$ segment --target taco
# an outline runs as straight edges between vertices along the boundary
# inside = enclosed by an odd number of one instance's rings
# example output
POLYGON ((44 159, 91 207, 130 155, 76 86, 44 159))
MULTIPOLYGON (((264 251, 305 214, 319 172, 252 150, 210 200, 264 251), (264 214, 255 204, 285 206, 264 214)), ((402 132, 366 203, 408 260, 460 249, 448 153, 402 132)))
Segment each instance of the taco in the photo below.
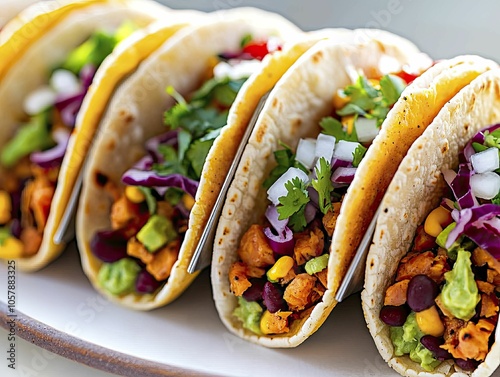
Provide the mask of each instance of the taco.
POLYGON ((198 275, 186 272, 188 265, 246 127, 260 98, 286 70, 313 42, 311 37, 302 37, 302 32, 280 16, 250 8, 240 8, 210 14, 210 19, 179 32, 150 56, 114 95, 101 124, 101 132, 93 147, 83 180, 83 189, 77 216, 77 239, 84 271, 95 288, 113 301, 138 310, 149 310, 169 303, 181 294, 198 275), (223 141, 223 145, 216 152, 212 146, 214 139, 223 141), (299 37, 297 43, 289 48, 285 41, 299 37))
POLYGON ((500 71, 496 69, 480 75, 445 105, 429 127, 410 149, 394 177, 382 202, 382 211, 378 219, 373 242, 367 260, 365 288, 362 294, 363 309, 369 330, 382 357, 400 374, 410 376, 420 374, 446 376, 489 376, 499 367, 500 353, 498 320, 500 288, 500 179, 499 175, 500 105, 500 71))
POLYGON ((0 13, 0 30, 10 21, 18 15, 24 8, 37 1, 38 0, 7 0, 2 3, 2 7, 0 13))
MULTIPOLYGON (((2 57, 0 64, 0 109, 2 113, 0 141, 0 226, 1 232, 0 259, 17 259, 20 269, 32 271, 43 267, 59 255, 65 245, 54 243, 53 237, 67 202, 64 196, 69 196, 73 187, 65 182, 75 180, 78 174, 77 165, 83 162, 88 142, 81 147, 69 165, 69 156, 75 142, 69 142, 71 134, 75 137, 81 132, 91 139, 96 125, 86 121, 84 125, 76 121, 86 92, 100 86, 103 94, 93 114, 99 117, 99 109, 106 106, 107 98, 124 77, 138 65, 146 51, 135 48, 135 44, 143 35, 138 30, 155 21, 155 17, 163 15, 167 21, 173 17, 164 8, 150 2, 116 1, 99 1, 77 2, 59 5, 52 12, 44 13, 44 3, 36 4, 22 14, 30 14, 30 20, 13 31, 10 39, 0 46, 2 57), (104 60, 120 43, 111 60, 104 60), (50 25, 42 23, 39 18, 53 21, 50 25), (39 26, 40 32, 33 33, 33 26, 39 26), (23 38, 29 29, 31 38, 23 38), (134 32, 139 33, 124 42, 134 32), (100 74, 95 75, 100 65, 100 74), (75 168, 67 173, 69 167, 75 168)), ((182 26, 154 27, 162 41, 182 26)))
POLYGON ((301 57, 274 88, 262 112, 244 153, 232 185, 228 193, 215 238, 212 266, 212 281, 216 307, 223 322, 230 331, 243 338, 268 347, 295 347, 319 328, 337 302, 334 298, 341 281, 391 179, 406 151, 447 101, 464 86, 484 71, 496 66, 493 62, 467 57, 438 63, 418 77, 406 73, 402 67, 410 63, 419 50, 407 41, 383 33, 377 38, 373 31, 361 30, 361 35, 374 37, 351 45, 339 45, 326 41, 317 44, 301 57))

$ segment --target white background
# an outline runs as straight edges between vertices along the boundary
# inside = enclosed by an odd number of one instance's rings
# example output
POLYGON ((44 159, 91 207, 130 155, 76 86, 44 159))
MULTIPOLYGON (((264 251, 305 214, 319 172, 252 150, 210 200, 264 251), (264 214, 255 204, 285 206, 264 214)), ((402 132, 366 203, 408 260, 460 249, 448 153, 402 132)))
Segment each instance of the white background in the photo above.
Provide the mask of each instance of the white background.
MULTIPOLYGON (((272 1, 217 0, 205 1, 186 0, 182 1, 163 0, 164 3, 173 8, 195 8, 207 11, 231 8, 237 6, 258 6, 265 9, 276 11, 288 17, 305 30, 311 30, 323 27, 378 27, 397 33, 414 41, 421 49, 436 59, 450 57, 461 54, 478 54, 500 61, 500 2, 491 0, 479 2, 463 1, 433 1, 399 0, 327 1, 314 0, 272 1)), ((7 368, 4 357, 0 356, 0 376, 25 376, 48 377, 70 376, 75 377, 91 376, 102 377, 111 375, 78 364, 46 352, 18 338, 17 343, 18 363, 24 368, 13 373, 7 368)), ((0 355, 7 349, 7 333, 0 329, 0 355)), ((320 330, 319 337, 329 336, 320 330)), ((372 361, 379 366, 380 359, 372 361)), ((498 370, 495 375, 500 376, 498 370)), ((0 0, 0 13, 2 0, 0 0)))

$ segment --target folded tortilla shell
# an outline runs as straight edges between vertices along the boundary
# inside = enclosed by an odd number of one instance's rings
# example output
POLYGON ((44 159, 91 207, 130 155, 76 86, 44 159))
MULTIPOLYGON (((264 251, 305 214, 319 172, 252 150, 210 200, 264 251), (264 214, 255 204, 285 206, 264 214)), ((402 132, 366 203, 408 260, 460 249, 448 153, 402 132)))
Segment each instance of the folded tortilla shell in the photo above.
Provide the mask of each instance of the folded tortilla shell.
MULTIPOLYGON (((268 347, 293 347, 299 345, 320 327, 334 306, 335 290, 329 288, 325 293, 322 301, 301 319, 294 322, 288 333, 278 335, 258 336, 243 328, 241 322, 232 314, 237 305, 237 299, 230 291, 228 274, 231 264, 238 260, 237 251, 241 237, 252 223, 262 223, 267 203, 265 190, 261 185, 275 164, 272 152, 279 148, 280 141, 295 148, 300 138, 315 136, 320 132, 319 123, 321 118, 330 114, 332 109, 332 100, 334 93, 356 80, 360 69, 373 78, 381 75, 380 69, 384 69, 383 62, 389 58, 400 66, 407 63, 420 52, 412 43, 388 33, 363 30, 358 30, 350 44, 337 44, 334 39, 320 42, 304 54, 281 79, 271 93, 253 131, 228 193, 216 234, 212 264, 212 282, 216 307, 223 322, 230 331, 243 338, 268 347)), ((338 273, 329 263, 329 275, 338 273)))
POLYGON ((391 283, 400 261, 409 249, 414 238, 417 226, 423 222, 430 211, 436 207, 444 194, 447 186, 441 174, 442 169, 457 168, 459 154, 471 138, 482 128, 500 122, 500 69, 495 69, 479 76, 464 88, 443 107, 432 123, 410 149, 402 162, 393 179, 382 202, 382 211, 378 219, 373 241, 367 259, 365 286, 362 296, 362 305, 369 330, 383 359, 401 375, 410 376, 422 375, 431 376, 490 376, 500 364, 500 328, 497 323, 495 342, 485 360, 474 372, 465 372, 449 361, 444 362, 432 372, 427 372, 407 356, 395 357, 388 327, 378 317, 383 304, 386 290, 391 283))
MULTIPOLYGON (((40 86, 46 84, 47 74, 54 66, 64 60, 68 53, 84 41, 97 28, 118 28, 125 20, 131 20, 140 28, 154 21, 157 16, 164 14, 168 16, 168 12, 162 9, 160 14, 156 4, 151 8, 147 5, 151 2, 141 2, 143 9, 138 11, 135 1, 101 1, 97 3, 91 2, 85 6, 69 12, 48 30, 42 34, 36 36, 35 41, 19 51, 11 65, 0 64, 0 90, 0 111, 3 115, 1 121, 0 150, 15 133, 24 116, 23 103, 26 96, 40 86)), ((69 163, 67 159, 70 153, 66 153, 66 159, 60 172, 56 189, 40 248, 35 256, 18 260, 18 265, 22 270, 31 271, 40 269, 56 258, 64 248, 64 244, 56 245, 53 241, 53 237, 67 202, 62 196, 71 194, 69 186, 59 185, 59 182, 63 183, 69 163)), ((100 77, 105 77, 110 91, 128 74, 127 70, 134 68, 132 63, 120 70, 112 66, 112 58, 104 63, 91 91, 99 84, 100 77)), ((14 37, 1 47, 5 52, 14 46, 18 41, 14 37)), ((91 125, 79 127, 91 138, 94 131, 91 125)), ((81 149, 76 157, 81 164, 86 153, 86 149, 81 149)), ((133 45, 134 37, 119 50, 116 54, 133 45)), ((103 94, 101 104, 105 105, 106 98, 103 94)), ((30 22, 19 29, 29 28, 30 22)), ((72 179, 76 179, 78 172, 74 172, 72 179)), ((0 166, 0 175, 5 171, 0 166)), ((71 144, 67 151, 71 151, 71 144)), ((134 55, 132 50, 130 57, 134 55)))
MULTIPOLYGON (((137 310, 148 310, 165 305, 177 298, 199 274, 188 274, 187 268, 196 247, 200 232, 205 225, 223 178, 234 156, 235 150, 251 115, 259 100, 261 91, 271 87, 286 68, 287 60, 276 62, 268 60, 261 73, 249 80, 239 92, 237 102, 241 105, 232 108, 228 120, 229 126, 223 129, 218 140, 226 146, 220 154, 212 148, 205 165, 186 234, 178 258, 166 283, 157 293, 146 295, 129 294, 121 297, 116 297, 103 291, 99 285, 97 275, 102 263, 90 251, 90 241, 97 231, 111 228, 110 211, 112 200, 96 179, 96 174, 102 174, 121 187, 121 175, 145 154, 144 144, 149 138, 166 132, 162 114, 174 103, 164 88, 171 85, 180 93, 185 96, 198 88, 203 81, 211 58, 219 53, 238 49, 242 37, 250 32, 255 38, 273 35, 279 36, 285 40, 299 36, 300 30, 280 16, 248 7, 212 13, 210 20, 190 28, 183 29, 157 50, 123 85, 115 94, 105 113, 100 133, 94 144, 84 178, 84 185, 77 217, 77 239, 84 271, 96 289, 104 294, 111 300, 137 310)), ((309 44, 305 40, 303 45, 292 51, 297 54, 309 44)))

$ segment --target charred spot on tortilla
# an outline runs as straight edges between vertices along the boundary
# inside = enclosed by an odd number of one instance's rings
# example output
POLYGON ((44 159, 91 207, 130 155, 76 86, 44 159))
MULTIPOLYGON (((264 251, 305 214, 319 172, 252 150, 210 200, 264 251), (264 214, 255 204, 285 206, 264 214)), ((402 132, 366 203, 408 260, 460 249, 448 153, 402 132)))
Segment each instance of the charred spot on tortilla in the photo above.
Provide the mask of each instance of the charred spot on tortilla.
POLYGON ((98 171, 95 174, 95 180, 97 185, 102 188, 103 187, 108 183, 109 179, 107 176, 102 173, 98 171))
POLYGON ((262 142, 264 137, 267 132, 268 128, 268 126, 267 122, 265 123, 263 123, 261 127, 257 129, 256 139, 258 143, 260 143, 262 142))
POLYGON ((238 194, 236 192, 230 200, 233 204, 234 203, 236 202, 238 198, 238 194))
POLYGON ((278 106, 278 99, 275 97, 272 102, 272 107, 275 108, 278 106))
POLYGON ((442 146, 441 151, 443 154, 447 152, 449 149, 449 147, 448 142, 444 142, 446 143, 442 146))
POLYGON ((223 234, 224 236, 230 233, 230 231, 226 226, 223 231, 223 234))
POLYGON ((315 63, 319 63, 323 57, 323 55, 322 51, 318 51, 317 53, 312 56, 312 61, 315 63))
POLYGON ((111 151, 115 149, 116 145, 116 143, 115 139, 111 139, 107 144, 106 148, 111 151))
POLYGON ((134 121, 135 118, 134 117, 131 112, 128 111, 124 109, 121 109, 118 114, 121 119, 126 123, 130 123, 134 121))

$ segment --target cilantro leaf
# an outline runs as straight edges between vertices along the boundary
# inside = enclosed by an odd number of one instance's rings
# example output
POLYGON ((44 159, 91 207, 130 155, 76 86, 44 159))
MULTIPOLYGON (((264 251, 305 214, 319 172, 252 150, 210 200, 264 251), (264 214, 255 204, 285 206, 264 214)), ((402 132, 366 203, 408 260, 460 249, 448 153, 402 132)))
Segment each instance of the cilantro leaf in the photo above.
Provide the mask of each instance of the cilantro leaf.
POLYGON ((176 206, 181 200, 184 194, 183 190, 176 187, 169 187, 166 191, 164 196, 165 200, 173 206, 176 206))
POLYGON ((368 113, 362 108, 358 105, 350 102, 341 109, 336 112, 338 116, 343 116, 356 114, 366 116, 368 113))
POLYGON ((194 172, 196 179, 199 180, 201 176, 201 174, 206 158, 213 143, 213 140, 209 140, 203 141, 197 140, 192 143, 189 149, 186 153, 186 157, 189 161, 194 172))
POLYGON ((384 105, 388 107, 392 106, 400 97, 402 93, 406 86, 404 80, 397 76, 393 75, 384 75, 380 80, 380 84, 382 96, 384 105))
POLYGON ((177 152, 178 160, 181 161, 184 159, 185 152, 187 151, 192 140, 192 137, 190 133, 182 129, 178 132, 178 143, 177 152))
POLYGON ((136 187, 144 194, 149 211, 150 214, 152 215, 156 213, 157 203, 157 201, 152 192, 152 189, 148 187, 138 186, 136 187))
POLYGON ((295 155, 289 146, 283 143, 279 144, 285 149, 281 149, 274 152, 274 156, 276 161, 278 165, 270 171, 268 178, 264 181, 263 186, 264 188, 269 189, 276 180, 282 175, 291 167, 295 167, 300 169, 309 175, 308 169, 295 159, 295 155))
MULTIPOLYGON (((345 95, 349 96, 350 99, 349 104, 352 105, 352 109, 356 109, 357 113, 360 111, 365 111, 373 109, 375 105, 374 99, 378 97, 379 93, 364 76, 359 76, 355 84, 347 86, 344 90, 345 95)), ((342 110, 346 109, 344 107, 342 110)))
POLYGON ((500 191, 491 201, 493 204, 500 205, 500 191))
POLYGON ((253 40, 253 36, 251 34, 247 34, 243 36, 240 42, 240 47, 242 48, 244 47, 253 40))
POLYGON ((326 214, 331 207, 331 193, 333 190, 333 186, 331 180, 331 167, 329 162, 323 157, 319 161, 319 169, 317 165, 315 169, 317 178, 311 182, 314 189, 318 192, 319 196, 318 204, 322 213, 326 214))
POLYGON ((353 163, 352 161, 353 167, 358 167, 367 150, 367 148, 360 144, 354 151, 353 154, 353 163))
POLYGON ((287 190, 287 195, 278 199, 281 205, 277 207, 280 221, 281 220, 289 218, 289 223, 294 231, 300 231, 299 229, 308 224, 305 219, 305 205, 309 202, 309 198, 306 185, 300 178, 297 177, 285 183, 285 187, 287 190))
POLYGON ((472 146, 476 153, 487 150, 488 148, 488 147, 476 142, 474 142, 473 141, 472 146))
POLYGON ((353 132, 349 135, 344 129, 344 127, 341 122, 336 119, 332 117, 325 117, 320 121, 320 125, 323 130, 323 133, 335 137, 337 142, 341 140, 352 141, 358 141, 356 132, 355 131, 355 127, 353 127, 353 132))

